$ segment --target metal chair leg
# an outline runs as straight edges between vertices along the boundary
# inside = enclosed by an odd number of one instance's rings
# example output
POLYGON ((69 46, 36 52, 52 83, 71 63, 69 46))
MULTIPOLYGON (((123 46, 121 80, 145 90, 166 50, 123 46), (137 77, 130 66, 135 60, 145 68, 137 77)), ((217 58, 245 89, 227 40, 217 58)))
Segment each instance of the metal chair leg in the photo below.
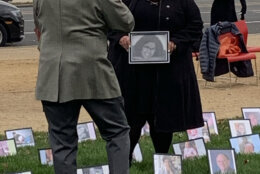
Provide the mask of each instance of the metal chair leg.
POLYGON ((258 87, 259 78, 258 78, 257 65, 256 59, 254 59, 255 61, 255 66, 256 80, 256 84, 258 87))
POLYGON ((230 82, 230 86, 229 84, 231 90, 231 72, 230 63, 228 61, 229 74, 230 82))

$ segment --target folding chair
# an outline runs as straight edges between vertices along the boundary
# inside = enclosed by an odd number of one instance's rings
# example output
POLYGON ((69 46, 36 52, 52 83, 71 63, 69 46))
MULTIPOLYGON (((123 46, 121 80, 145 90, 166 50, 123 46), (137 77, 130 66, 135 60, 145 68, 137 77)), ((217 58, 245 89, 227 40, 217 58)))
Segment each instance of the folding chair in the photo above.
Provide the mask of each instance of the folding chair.
MULTIPOLYGON (((255 60, 255 64, 256 70, 255 68, 256 74, 255 72, 257 80, 256 81, 256 85, 258 85, 257 67, 256 62, 256 55, 252 53, 244 53, 238 52, 238 53, 234 55, 232 54, 228 54, 223 57, 218 56, 217 58, 220 59, 226 59, 227 61, 229 73, 230 85, 229 85, 231 89, 231 72, 230 63, 241 61, 249 60, 253 59, 255 60)), ((219 40, 221 40, 225 38, 238 37, 236 36, 235 36, 230 32, 222 34, 219 36, 219 40)), ((245 45, 247 42, 247 35, 244 35, 244 33, 241 34, 243 34, 245 45)))
MULTIPOLYGON (((243 35, 244 41, 247 47, 247 51, 250 53, 255 53, 259 52, 260 54, 260 46, 249 46, 249 47, 247 46, 248 34, 248 28, 246 23, 245 20, 240 20, 236 22, 235 23, 236 27, 237 27, 242 35, 243 35)), ((258 84, 258 78, 257 69, 256 58, 255 60, 255 71, 257 72, 255 72, 257 80, 257 86, 258 84)))

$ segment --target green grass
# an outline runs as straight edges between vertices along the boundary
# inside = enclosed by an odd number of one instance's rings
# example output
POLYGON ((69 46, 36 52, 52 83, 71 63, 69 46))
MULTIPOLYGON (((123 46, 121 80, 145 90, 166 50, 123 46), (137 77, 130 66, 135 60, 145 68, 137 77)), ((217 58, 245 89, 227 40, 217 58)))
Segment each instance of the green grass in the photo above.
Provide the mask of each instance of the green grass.
MULTIPOLYGON (((18 148, 18 153, 14 156, 4 157, 0 158, 0 174, 12 172, 31 171, 35 174, 54 174, 53 166, 47 166, 41 165, 39 160, 38 153, 38 149, 45 148, 49 147, 48 143, 47 134, 46 132, 35 132, 34 134, 36 143, 36 147, 26 147, 18 148)), ((79 144, 78 157, 78 168, 94 165, 101 165, 107 163, 107 158, 105 148, 105 143, 98 134, 98 139, 95 141, 90 141, 84 142, 79 144)), ((140 144, 144 159, 142 163, 133 163, 133 164, 130 170, 130 174, 153 174, 153 157, 154 151, 150 137, 141 137, 140 144)), ((238 174, 260 174, 260 154, 246 155, 242 155, 238 154, 240 155, 236 155, 236 161, 238 172, 238 174)), ((223 148, 227 149, 230 148, 229 139, 231 137, 228 122, 227 120, 221 120, 218 124, 219 135, 211 136, 211 142, 207 143, 205 147, 214 149, 223 148)), ((183 174, 209 174, 208 158, 205 155, 205 157, 187 160, 183 160, 183 174)), ((173 143, 176 143, 187 140, 187 136, 185 132, 181 132, 179 133, 175 133, 173 139, 173 143)), ((260 133, 260 126, 253 128, 253 133, 260 133)), ((171 146, 169 153, 174 153, 171 146)), ((4 139, 4 135, 0 135, 0 139, 4 139)))

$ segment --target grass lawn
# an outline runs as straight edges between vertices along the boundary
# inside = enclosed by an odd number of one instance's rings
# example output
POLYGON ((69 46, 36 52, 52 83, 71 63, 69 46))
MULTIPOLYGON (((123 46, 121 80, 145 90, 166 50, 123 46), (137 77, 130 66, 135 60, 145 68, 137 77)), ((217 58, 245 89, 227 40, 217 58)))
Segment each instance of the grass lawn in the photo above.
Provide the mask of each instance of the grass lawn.
MULTIPOLYGON (((47 136, 47 132, 34 132, 34 136, 36 144, 36 147, 26 147, 18 148, 18 153, 14 156, 4 157, 0 157, 0 174, 12 172, 32 171, 35 174, 54 174, 53 166, 45 166, 40 164, 38 153, 38 149, 47 148, 49 147, 47 136)), ((78 157, 78 168, 95 165, 107 164, 107 158, 105 148, 105 143, 98 134, 98 139, 95 141, 90 141, 84 142, 79 144, 78 157)), ((140 145, 142 150, 143 156, 143 162, 139 163, 133 163, 133 164, 130 170, 130 174, 153 174, 153 155, 154 151, 150 137, 142 137, 140 141, 140 145)), ((242 155, 238 154, 240 155, 236 155, 236 162, 237 166, 238 174, 260 174, 260 154, 246 155, 242 155)), ((206 144, 206 148, 213 149, 223 148, 226 149, 230 148, 229 138, 231 137, 228 122, 228 120, 223 120, 218 122, 219 135, 215 135, 211 136, 211 142, 206 144)), ((205 157, 193 159, 185 160, 183 162, 183 174, 209 174, 208 158, 205 155, 205 157)), ((179 133, 174 133, 173 143, 176 143, 188 140, 187 136, 185 132, 181 132, 179 133)), ((253 128, 253 133, 260 133, 260 126, 253 128)), ((4 135, 0 135, 0 140, 4 139, 4 135)), ((174 153, 171 146, 169 153, 174 153)))

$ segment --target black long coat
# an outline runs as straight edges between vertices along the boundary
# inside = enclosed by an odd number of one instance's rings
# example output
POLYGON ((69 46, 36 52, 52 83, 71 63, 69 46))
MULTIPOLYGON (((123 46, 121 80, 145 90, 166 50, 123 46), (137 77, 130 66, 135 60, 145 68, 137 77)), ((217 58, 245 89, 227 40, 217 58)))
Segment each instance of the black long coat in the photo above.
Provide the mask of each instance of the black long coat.
MULTIPOLYGON (((213 5, 212 3, 211 14, 211 25, 213 25, 220 21, 226 21, 233 22, 237 21, 237 17, 235 8, 235 4, 234 0, 214 0, 213 5)), ((242 14, 244 15, 246 12, 247 7, 246 4, 246 0, 240 0, 241 6, 242 6, 241 11, 242 14)))
MULTIPOLYGON (((166 31, 164 30, 170 31, 170 40, 174 42, 177 46, 177 49, 172 53, 170 62, 169 64, 151 65, 128 65, 128 53, 119 45, 119 41, 122 36, 127 34, 112 32, 109 35, 110 44, 109 49, 109 58, 114 66, 120 85, 125 102, 125 110, 128 117, 134 114, 139 114, 143 112, 148 112, 143 108, 152 108, 151 112, 155 115, 155 127, 159 130, 169 132, 181 131, 192 128, 203 126, 202 110, 198 86, 192 60, 191 49, 193 42, 199 40, 202 34, 203 22, 202 22, 199 10, 194 0, 161 0, 159 19, 159 24, 157 30, 166 31), (153 85, 152 93, 140 93, 140 87, 145 92, 145 88, 149 88, 149 85, 153 85), (147 81, 154 76, 153 82, 147 86, 147 81), (144 101, 149 101, 150 98, 153 102, 154 101, 151 107, 149 102, 141 102, 144 101), (152 72, 151 78, 149 74, 143 77, 146 72, 152 72), (154 68, 154 72, 150 70, 154 68)), ((137 0, 133 0, 126 2, 135 17, 134 11, 137 0)), ((143 21, 146 25, 150 25, 147 21, 143 21)))

